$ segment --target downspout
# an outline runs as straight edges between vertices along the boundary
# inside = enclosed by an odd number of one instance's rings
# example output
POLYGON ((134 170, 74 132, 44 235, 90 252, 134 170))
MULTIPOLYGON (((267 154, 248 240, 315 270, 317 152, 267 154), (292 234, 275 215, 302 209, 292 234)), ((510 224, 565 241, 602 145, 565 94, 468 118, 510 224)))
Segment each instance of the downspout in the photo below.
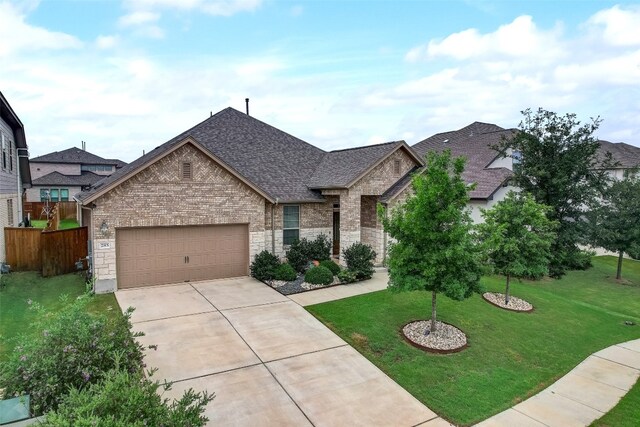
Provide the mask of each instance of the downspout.
POLYGON ((275 203, 276 204, 272 204, 271 215, 272 236, 272 254, 276 255, 275 254, 275 208, 278 204, 278 198, 276 198, 275 203))
POLYGON ((18 220, 19 218, 18 224, 24 222, 23 213, 23 191, 27 191, 23 187, 22 178, 20 174, 20 157, 18 147, 15 147, 16 159, 16 168, 18 188, 18 198, 17 202, 18 206, 18 220))

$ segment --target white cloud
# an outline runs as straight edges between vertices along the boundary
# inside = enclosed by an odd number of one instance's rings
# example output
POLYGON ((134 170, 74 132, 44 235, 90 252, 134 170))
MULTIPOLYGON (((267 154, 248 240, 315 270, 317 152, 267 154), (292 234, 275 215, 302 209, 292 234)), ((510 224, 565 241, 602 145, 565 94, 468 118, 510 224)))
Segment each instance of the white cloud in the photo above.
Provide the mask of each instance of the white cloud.
POLYGON ((463 60, 484 57, 524 57, 534 54, 558 55, 563 47, 558 43, 561 28, 556 28, 546 31, 538 29, 531 16, 523 15, 508 24, 500 26, 497 30, 491 33, 481 34, 478 30, 473 28, 452 34, 441 40, 432 40, 425 45, 415 47, 407 53, 406 59, 412 63, 424 58, 449 57, 458 60, 463 60))
POLYGON ((25 14, 24 10, 10 3, 0 3, 0 57, 8 55, 15 52, 20 52, 42 50, 52 50, 75 49, 82 47, 82 42, 75 37, 61 32, 50 31, 44 28, 30 25, 25 22, 25 14))
POLYGON ((630 6, 624 9, 617 5, 612 8, 600 11, 592 16, 586 23, 597 28, 602 31, 602 36, 604 40, 612 45, 621 46, 625 46, 640 45, 640 6, 630 6))
MULTIPOLYGON (((89 150, 105 157, 117 157, 129 161, 169 139, 229 105, 243 112, 245 96, 251 98, 251 115, 325 149, 343 148, 377 142, 403 139, 412 144, 436 132, 458 128, 476 120, 493 122, 503 126, 517 126, 522 108, 539 106, 560 112, 577 112, 582 119, 598 115, 605 119, 599 137, 640 144, 638 80, 639 48, 620 46, 614 49, 600 49, 593 41, 593 25, 589 24, 568 36, 557 28, 545 29, 526 19, 513 26, 517 20, 484 35, 476 31, 474 41, 485 52, 480 55, 445 56, 429 57, 427 39, 415 64, 385 64, 385 72, 392 76, 393 85, 380 77, 380 68, 345 67, 343 51, 339 59, 319 56, 312 46, 303 54, 287 49, 251 56, 178 55, 146 53, 138 38, 126 38, 158 22, 150 21, 131 26, 122 34, 101 36, 84 44, 77 40, 78 49, 56 50, 54 55, 34 55, 28 50, 11 50, 0 68, 1 88, 25 124, 32 156, 62 149, 88 140, 89 150), (511 26, 538 44, 541 37, 559 48, 551 55, 543 49, 531 49, 527 55, 512 54, 509 47, 486 46, 485 36, 495 39, 502 28, 511 26), (100 45, 117 49, 99 51, 100 45), (392 74, 389 69, 403 69, 392 74)), ((23 22, 13 37, 19 39, 38 28, 23 22)))
POLYGON ((105 36, 101 35, 96 38, 95 43, 97 48, 105 50, 106 49, 110 49, 116 46, 119 40, 118 36, 105 36))
POLYGON ((125 15, 119 18, 118 24, 123 27, 135 26, 145 24, 154 23, 158 21, 160 17, 160 13, 145 11, 136 11, 125 15))
POLYGON ((145 11, 161 9, 174 9, 186 11, 194 10, 198 10, 208 14, 222 16, 229 16, 243 12, 251 12, 255 10, 262 4, 262 0, 125 0, 126 7, 135 11, 145 11))

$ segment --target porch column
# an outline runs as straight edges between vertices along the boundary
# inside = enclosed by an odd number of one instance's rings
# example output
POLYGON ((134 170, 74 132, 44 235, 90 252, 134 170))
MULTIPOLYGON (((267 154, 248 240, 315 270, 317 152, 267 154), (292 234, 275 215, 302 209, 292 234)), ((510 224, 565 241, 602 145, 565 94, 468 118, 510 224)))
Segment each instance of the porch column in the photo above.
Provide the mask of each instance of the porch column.
POLYGON ((360 219, 361 213, 361 194, 352 190, 345 190, 340 196, 340 261, 343 261, 342 251, 343 251, 354 243, 361 241, 361 223, 360 219))

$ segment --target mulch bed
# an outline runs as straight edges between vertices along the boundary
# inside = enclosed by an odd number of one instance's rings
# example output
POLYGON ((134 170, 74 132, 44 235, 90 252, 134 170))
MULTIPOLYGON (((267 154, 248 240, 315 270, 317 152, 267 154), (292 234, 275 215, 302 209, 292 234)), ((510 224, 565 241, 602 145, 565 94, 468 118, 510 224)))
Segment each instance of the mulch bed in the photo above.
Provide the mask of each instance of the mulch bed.
POLYGON ((430 320, 420 320, 407 323, 401 328, 400 333, 407 342, 411 345, 422 350, 433 353, 446 354, 459 352, 468 347, 468 341, 465 333, 457 327, 441 321, 436 321, 437 326, 435 332, 425 335, 425 330, 430 330, 431 323, 430 320))
POLYGON ((505 294, 499 293, 493 293, 487 292, 482 295, 484 300, 493 305, 499 308, 510 311, 524 313, 531 313, 534 309, 533 305, 526 301, 522 299, 512 296, 510 296, 509 305, 505 304, 505 294))

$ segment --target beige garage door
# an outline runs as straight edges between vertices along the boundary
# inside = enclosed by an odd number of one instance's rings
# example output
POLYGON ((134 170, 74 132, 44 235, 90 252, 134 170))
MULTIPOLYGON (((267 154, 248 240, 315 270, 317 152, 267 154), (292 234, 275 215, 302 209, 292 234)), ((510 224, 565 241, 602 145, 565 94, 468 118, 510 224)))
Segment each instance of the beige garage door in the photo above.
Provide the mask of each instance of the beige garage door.
POLYGON ((243 276, 248 274, 249 254, 248 226, 241 224, 227 225, 158 227, 116 229, 117 284, 119 289, 191 281, 243 276))

